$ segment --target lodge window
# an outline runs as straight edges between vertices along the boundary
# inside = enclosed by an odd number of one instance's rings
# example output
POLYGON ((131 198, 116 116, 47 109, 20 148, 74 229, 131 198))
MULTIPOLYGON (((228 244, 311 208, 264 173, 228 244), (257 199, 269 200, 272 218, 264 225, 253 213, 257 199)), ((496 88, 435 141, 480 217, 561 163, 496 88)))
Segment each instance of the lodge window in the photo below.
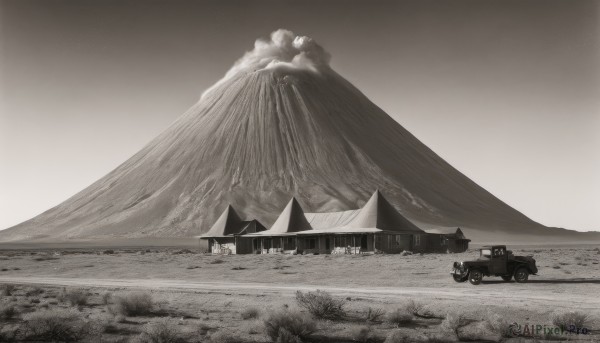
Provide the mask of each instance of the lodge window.
POLYGON ((316 249, 316 239, 312 238, 310 239, 308 239, 307 242, 308 249, 316 249))
POLYGON ((441 241, 441 245, 447 245, 448 241, 446 237, 442 236, 440 237, 441 241))
POLYGON ((415 235, 414 238, 414 242, 415 246, 420 246, 421 242, 421 239, 420 235, 415 235))
POLYGON ((399 235, 395 235, 395 239, 396 245, 399 245, 397 246, 401 245, 401 236, 399 235))

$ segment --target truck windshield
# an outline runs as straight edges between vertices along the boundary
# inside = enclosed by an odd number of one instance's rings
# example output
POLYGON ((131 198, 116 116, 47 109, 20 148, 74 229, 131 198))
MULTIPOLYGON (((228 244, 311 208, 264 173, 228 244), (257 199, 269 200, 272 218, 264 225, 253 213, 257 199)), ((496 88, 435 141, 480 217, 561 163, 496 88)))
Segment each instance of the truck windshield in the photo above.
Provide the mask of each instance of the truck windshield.
POLYGON ((482 249, 481 252, 481 256, 484 257, 488 257, 488 259, 491 255, 491 250, 489 249, 482 249))

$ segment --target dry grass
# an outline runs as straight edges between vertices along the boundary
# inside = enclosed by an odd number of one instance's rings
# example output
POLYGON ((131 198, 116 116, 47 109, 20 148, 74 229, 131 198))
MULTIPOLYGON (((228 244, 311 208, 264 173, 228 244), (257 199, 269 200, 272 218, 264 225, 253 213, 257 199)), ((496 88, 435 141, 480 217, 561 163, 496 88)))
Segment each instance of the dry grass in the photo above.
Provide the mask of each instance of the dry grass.
POLYGON ((209 343, 241 343, 242 341, 240 338, 230 333, 225 330, 221 330, 209 336, 208 340, 206 341, 209 343))
POLYGON ((409 312, 404 308, 400 308, 393 311, 387 313, 385 317, 385 321, 390 324, 395 325, 393 326, 399 327, 403 325, 408 324, 413 322, 414 318, 413 314, 409 312))
POLYGON ((304 339, 316 331, 317 326, 314 320, 307 315, 297 311, 289 310, 281 310, 269 313, 264 321, 265 334, 274 341, 277 341, 280 337, 288 339, 290 334, 300 339, 304 339))
POLYGON ((355 342, 364 343, 374 342, 376 339, 376 337, 371 326, 358 326, 360 327, 356 327, 351 330, 350 338, 355 342))
POLYGON ((463 315, 459 313, 454 313, 452 312, 447 314, 445 319, 442 321, 441 326, 442 330, 446 331, 447 332, 452 333, 458 337, 459 333, 458 331, 460 327, 462 327, 464 324, 465 319, 463 315))
POLYGON ((71 306, 78 306, 78 307, 87 305, 88 303, 88 295, 86 291, 79 289, 72 289, 74 290, 63 291, 63 295, 62 293, 61 298, 68 302, 71 306))
POLYGON ((37 296, 43 294, 44 292, 43 288, 42 288, 38 286, 33 286, 25 289, 25 296, 29 297, 30 296, 37 296))
POLYGON ((318 290, 315 292, 310 292, 304 293, 300 291, 296 291, 296 300, 298 305, 306 309, 314 316, 321 319, 340 319, 346 315, 344 308, 345 300, 333 298, 329 292, 318 290))
POLYGON ((61 342, 72 342, 95 336, 99 333, 95 327, 90 323, 83 320, 81 313, 73 309, 56 309, 52 310, 46 310, 25 314, 23 318, 26 324, 26 340, 33 341, 38 340, 42 341, 61 342))
POLYGON ((488 312, 484 320, 486 328, 504 338, 508 338, 512 336, 510 329, 511 323, 502 316, 496 313, 488 312))
POLYGON ((241 318, 245 320, 254 319, 258 318, 260 315, 260 311, 258 308, 252 307, 251 307, 244 309, 240 314, 241 318))
POLYGON ((564 329, 567 329, 571 326, 575 326, 575 328, 584 328, 589 320, 589 315, 585 313, 578 311, 558 311, 551 314, 551 319, 553 324, 564 329))
POLYGON ((110 292, 106 292, 102 294, 102 302, 104 305, 108 305, 110 304, 113 297, 112 293, 110 292))
POLYGON ((155 306, 154 302, 151 295, 148 293, 138 292, 136 293, 131 293, 124 296, 119 296, 115 297, 114 301, 114 305, 109 308, 113 314, 121 314, 121 315, 134 317, 137 316, 147 315, 151 314, 155 306))
POLYGON ((18 313, 18 312, 13 304, 1 304, 0 307, 0 320, 9 320, 15 317, 18 313))
POLYGON ((385 312, 383 309, 377 308, 372 308, 370 306, 366 312, 365 319, 368 322, 376 322, 380 321, 383 316, 385 316, 385 312))
POLYGON ((3 284, 0 289, 3 296, 11 296, 14 291, 16 290, 16 286, 11 284, 3 284))
POLYGON ((135 340, 138 343, 184 343, 186 340, 176 324, 171 319, 161 319, 156 322, 144 325, 142 332, 135 340))

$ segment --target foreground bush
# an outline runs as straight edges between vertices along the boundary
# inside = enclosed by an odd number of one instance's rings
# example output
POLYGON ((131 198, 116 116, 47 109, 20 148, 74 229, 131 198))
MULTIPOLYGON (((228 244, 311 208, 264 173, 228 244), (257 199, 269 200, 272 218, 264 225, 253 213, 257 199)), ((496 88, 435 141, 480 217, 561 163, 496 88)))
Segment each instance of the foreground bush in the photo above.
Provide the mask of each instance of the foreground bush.
POLYGON ((269 313, 264 320, 265 332, 268 337, 275 341, 286 339, 290 339, 290 335, 298 338, 299 339, 304 339, 316 331, 317 327, 313 319, 309 316, 298 311, 284 310, 269 313))
POLYGON ((287 330, 283 328, 279 329, 279 334, 275 343, 303 343, 301 338, 291 333, 287 330))
POLYGON ((447 313, 446 318, 442 321, 441 326, 441 328, 445 331, 453 333, 458 337, 458 330, 464 323, 464 318, 462 314, 456 313, 447 313))
POLYGON ((456 342, 456 339, 452 339, 442 335, 434 334, 419 335, 415 333, 414 334, 404 333, 398 330, 399 331, 393 331, 389 333, 384 342, 385 343, 452 343, 456 342))
POLYGON ((508 338, 513 336, 510 330, 511 323, 507 321, 504 317, 498 314, 494 313, 488 313, 487 317, 485 318, 485 322, 486 328, 493 332, 498 334, 504 338, 508 338))
POLYGON ((126 316, 135 316, 146 315, 151 314, 154 307, 154 302, 151 295, 148 293, 131 293, 124 296, 119 296, 114 298, 114 305, 110 309, 113 314, 120 314, 126 316))
POLYGON ((44 291, 41 287, 37 286, 32 286, 34 287, 28 287, 25 291, 25 296, 29 297, 32 296, 37 296, 43 293, 44 293, 44 291))
POLYGON ((305 294, 300 291, 296 291, 296 298, 298 305, 306 309, 314 316, 321 319, 338 319, 345 316, 345 311, 343 308, 345 304, 345 300, 335 299, 327 292, 318 290, 315 292, 308 292, 305 294))
POLYGON ((353 341, 363 343, 367 343, 371 342, 375 340, 375 337, 373 332, 370 326, 360 326, 352 329, 351 333, 351 337, 353 341))
POLYGON ((143 327, 142 332, 138 338, 134 341, 137 343, 182 343, 186 341, 179 330, 177 324, 167 319, 163 319, 153 324, 148 324, 143 327))
POLYGON ((61 297, 66 301, 72 306, 83 306, 87 305, 88 301, 88 296, 87 292, 84 291, 79 289, 73 289, 75 290, 63 291, 63 295, 61 297))
POLYGON ((424 305, 411 299, 405 306, 405 310, 415 316, 420 316, 420 312, 423 310, 424 306, 424 305))
POLYGON ((0 305, 0 320, 9 320, 13 318, 17 313, 16 309, 15 309, 14 305, 10 304, 4 304, 0 305))
POLYGON ((260 312, 257 308, 251 307, 242 311, 240 315, 242 319, 246 320, 251 319, 255 319, 259 317, 260 313, 260 312))
POLYGON ((23 318, 26 324, 26 336, 28 341, 37 340, 41 341, 62 342, 72 342, 79 341, 94 336, 98 333, 95 327, 90 323, 83 320, 81 313, 73 309, 55 309, 53 310, 46 310, 25 314, 23 318))
POLYGON ((409 312, 405 309, 397 309, 395 310, 390 312, 386 315, 385 319, 388 323, 396 326, 399 327, 403 324, 408 324, 412 322, 414 318, 412 313, 409 312))
POLYGON ((409 335, 400 331, 393 331, 388 334, 388 335, 385 340, 384 343, 409 343, 420 342, 423 340, 417 340, 417 338, 416 337, 412 337, 409 335))
POLYGON ((559 312, 554 312, 551 317, 552 323, 555 325, 564 329, 568 329, 570 325, 579 328, 584 328, 590 317, 585 313, 577 311, 561 311, 559 312))
POLYGON ((243 342, 241 339, 225 331, 217 331, 217 332, 211 335, 208 340, 208 343, 239 343, 243 342))
POLYGON ((381 317, 385 316, 385 311, 379 308, 373 308, 369 307, 366 313, 365 318, 367 322, 374 322, 379 321, 381 317))
POLYGON ((15 285, 9 284, 3 284, 0 288, 0 293, 4 296, 11 296, 12 294, 16 289, 15 285))

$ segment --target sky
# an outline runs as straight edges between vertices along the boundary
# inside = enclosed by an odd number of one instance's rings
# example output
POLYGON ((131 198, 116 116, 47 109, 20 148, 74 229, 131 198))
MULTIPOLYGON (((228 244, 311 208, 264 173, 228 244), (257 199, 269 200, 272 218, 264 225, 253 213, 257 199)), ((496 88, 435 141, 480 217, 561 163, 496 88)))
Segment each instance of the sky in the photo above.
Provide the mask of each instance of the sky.
POLYGON ((198 100, 201 93, 221 78, 232 64, 253 46, 254 40, 282 27, 313 38, 332 55, 331 66, 444 159, 488 191, 541 224, 583 231, 600 229, 600 1, 539 0, 405 1, 122 1, 0 0, 0 230, 20 223, 64 201, 125 161, 198 100))

